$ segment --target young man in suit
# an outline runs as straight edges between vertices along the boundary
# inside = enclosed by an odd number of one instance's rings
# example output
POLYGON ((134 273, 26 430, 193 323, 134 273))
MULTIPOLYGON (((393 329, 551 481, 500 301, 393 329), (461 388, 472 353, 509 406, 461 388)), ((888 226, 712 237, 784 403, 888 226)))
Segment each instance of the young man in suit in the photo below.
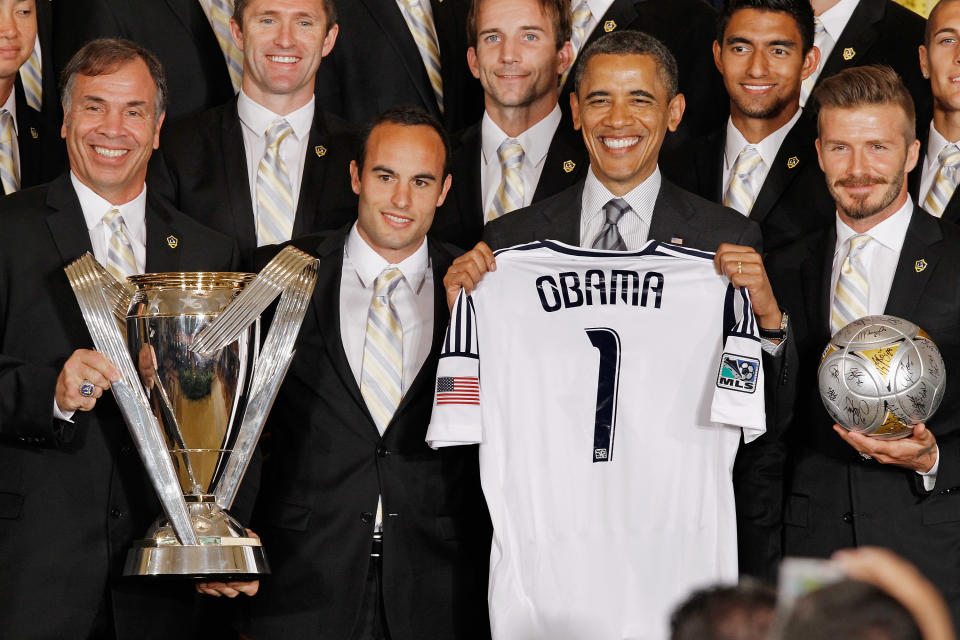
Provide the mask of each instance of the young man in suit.
POLYGON ((388 108, 399 105, 417 105, 442 121, 449 133, 457 132, 476 122, 483 112, 481 86, 471 75, 466 62, 466 17, 470 4, 469 0, 352 0, 338 5, 341 34, 338 44, 318 73, 316 92, 319 102, 332 112, 359 126, 388 108))
POLYGON ((481 122, 470 127, 461 135, 451 163, 454 180, 450 195, 437 213, 432 232, 434 236, 466 249, 472 248, 480 238, 486 222, 514 210, 551 196, 578 181, 586 172, 587 158, 581 137, 568 122, 561 121, 558 80, 569 68, 571 61, 569 0, 479 0, 472 4, 467 23, 469 46, 467 57, 473 74, 483 85, 485 110, 481 122))
POLYGON ((816 69, 820 53, 813 45, 814 34, 813 13, 807 0, 736 0, 727 4, 718 23, 717 39, 713 45, 714 57, 730 98, 730 117, 725 127, 689 143, 675 153, 665 155, 662 164, 665 174, 679 185, 703 197, 733 208, 761 225, 765 250, 775 249, 828 224, 831 199, 815 157, 815 123, 799 106, 801 82, 816 69))
POLYGON ((239 258, 235 243, 178 212, 144 188, 148 158, 157 145, 167 97, 163 68, 151 53, 127 40, 97 40, 84 47, 65 68, 62 135, 66 140, 71 169, 50 183, 18 192, 0 200, 4 231, 0 238, 0 434, 0 613, 5 636, 24 638, 142 638, 187 637, 193 620, 193 594, 190 585, 123 580, 121 574, 127 552, 161 511, 115 402, 105 391, 118 376, 111 363, 90 348, 91 339, 62 268, 88 251, 118 277, 148 271, 232 270, 239 258))
POLYGON ((333 49, 338 33, 333 0, 236 0, 231 26, 233 39, 243 54, 242 87, 238 97, 214 109, 186 118, 164 129, 160 151, 151 162, 149 185, 183 211, 211 227, 235 238, 246 258, 256 246, 280 243, 307 233, 340 227, 355 217, 356 198, 350 189, 348 167, 357 146, 352 128, 339 119, 324 112, 314 96, 315 75, 323 57, 333 49))
POLYGON ((902 317, 921 326, 938 346, 949 371, 960 367, 960 342, 957 331, 960 306, 960 230, 917 207, 907 193, 905 174, 916 167, 920 143, 915 139, 914 104, 903 81, 888 67, 851 68, 823 81, 813 96, 819 107, 817 150, 836 206, 835 224, 769 257, 766 268, 778 298, 790 315, 798 363, 790 366, 792 383, 780 387, 781 401, 792 405, 793 419, 783 443, 768 443, 781 458, 780 478, 787 482, 783 514, 783 552, 787 555, 828 557, 839 548, 868 545, 886 546, 912 562, 943 592, 956 620, 960 611, 960 582, 954 569, 960 559, 956 543, 960 527, 953 515, 960 507, 960 437, 957 430, 960 399, 956 384, 949 381, 941 406, 928 425, 918 425, 910 437, 897 440, 875 439, 837 427, 824 410, 815 380, 820 355, 831 334, 858 317, 882 313, 902 317))
POLYGON ((426 237, 436 207, 444 201, 451 181, 446 164, 448 144, 441 123, 417 108, 397 108, 377 117, 368 130, 359 160, 351 164, 352 186, 359 196, 358 222, 337 232, 296 241, 321 259, 310 313, 298 338, 296 355, 271 415, 271 453, 266 463, 253 526, 269 550, 272 574, 263 578, 257 595, 243 602, 251 609, 245 633, 253 638, 466 639, 489 637, 485 595, 491 530, 480 488, 476 449, 433 451, 424 440, 431 412, 437 361, 448 318, 442 277, 452 258, 445 248, 426 237))

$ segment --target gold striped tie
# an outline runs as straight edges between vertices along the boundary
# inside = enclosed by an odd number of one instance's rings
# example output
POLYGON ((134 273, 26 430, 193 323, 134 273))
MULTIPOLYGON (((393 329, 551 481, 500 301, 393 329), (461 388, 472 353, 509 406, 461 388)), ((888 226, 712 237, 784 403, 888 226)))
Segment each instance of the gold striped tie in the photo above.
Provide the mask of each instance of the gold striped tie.
POLYGON ((123 280, 128 276, 138 273, 137 267, 132 246, 125 225, 124 220, 118 209, 112 208, 103 217, 103 222, 112 232, 108 245, 107 258, 105 268, 118 279, 123 280))
POLYGON ((957 183, 957 171, 960 164, 960 151, 955 144, 948 144, 938 155, 939 168, 924 202, 924 208, 930 213, 938 217, 942 216, 954 193, 957 183))
POLYGON ((723 200, 724 205, 735 209, 745 215, 749 215, 753 205, 755 196, 750 180, 752 173, 762 164, 762 159, 755 147, 748 146, 743 149, 738 156, 731 172, 730 182, 723 200))
POLYGON ((21 67, 19 72, 25 95, 25 100, 30 107, 37 111, 41 111, 42 101, 42 75, 41 64, 38 56, 39 44, 39 35, 35 42, 34 49, 29 59, 21 67))
POLYGON ((402 12, 422 58, 441 114, 444 110, 444 104, 440 56, 437 36, 431 15, 424 10, 421 4, 421 0, 402 0, 404 11, 402 12))
POLYGON ((401 271, 395 267, 388 267, 374 281, 374 295, 369 308, 366 328, 361 379, 361 392, 368 409, 381 435, 386 430, 402 398, 402 328, 396 308, 391 297, 403 278, 401 271))
POLYGON ((292 185, 288 170, 280 155, 280 148, 282 141, 294 131, 286 119, 278 118, 272 122, 265 132, 266 144, 264 154, 259 165, 257 179, 257 198, 258 204, 257 227, 257 238, 258 246, 281 243, 291 239, 295 213, 293 203, 293 194, 292 185))
POLYGON ((209 0, 207 5, 208 9, 207 15, 218 43, 223 53, 235 94, 241 87, 243 64, 243 53, 234 43, 230 30, 229 22, 233 12, 233 0, 209 0))
POLYGON ((14 134, 13 118, 7 109, 0 109, 0 180, 5 195, 18 191, 20 187, 20 178, 14 158, 13 145, 17 144, 16 138, 14 134))
POLYGON ((831 314, 831 330, 835 333, 851 322, 868 314, 868 274, 866 266, 861 258, 862 252, 872 237, 866 234, 850 237, 848 252, 843 262, 838 276, 831 314))
POLYGON ((587 3, 587 0, 580 0, 573 10, 572 19, 572 33, 571 42, 573 50, 573 58, 574 63, 565 71, 561 79, 561 87, 565 84, 569 75, 572 71, 577 57, 587 38, 587 33, 586 28, 592 18, 592 13, 587 3))
POLYGON ((523 148, 517 140, 512 138, 507 138, 499 147, 497 151, 501 166, 502 173, 500 185, 489 210, 487 220, 489 221, 523 206, 524 186, 520 170, 524 156, 523 148))

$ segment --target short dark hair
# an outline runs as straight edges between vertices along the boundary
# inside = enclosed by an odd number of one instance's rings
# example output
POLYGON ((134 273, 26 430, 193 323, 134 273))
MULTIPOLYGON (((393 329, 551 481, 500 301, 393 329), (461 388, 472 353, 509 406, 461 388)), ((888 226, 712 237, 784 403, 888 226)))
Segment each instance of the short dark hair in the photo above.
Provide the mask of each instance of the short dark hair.
POLYGON ((603 35, 591 44, 578 56, 574 78, 574 88, 578 96, 586 66, 591 58, 599 54, 622 55, 647 55, 652 57, 656 64, 659 78, 666 88, 670 99, 678 94, 678 68, 675 58, 668 48, 659 40, 643 32, 631 30, 621 30, 603 35))
POLYGON ((87 43, 72 57, 62 71, 60 79, 60 92, 65 114, 70 111, 76 74, 81 74, 90 77, 113 73, 124 64, 138 59, 143 61, 147 67, 156 89, 155 106, 155 115, 158 117, 166 111, 168 97, 168 91, 165 73, 159 59, 150 51, 131 40, 115 38, 100 38, 87 43))
MULTIPOLYGON (((326 22, 326 29, 328 32, 330 28, 337 23, 337 12, 335 0, 323 0, 324 10, 326 22)), ((243 14, 250 0, 234 0, 233 20, 238 24, 242 32, 243 22, 243 14)))
POLYGON ((875 586, 854 580, 844 580, 810 593, 798 600, 784 622, 779 639, 784 640, 807 640, 813 638, 841 638, 853 640, 921 640, 921 634, 914 619, 901 603, 875 586))
POLYGON ((935 16, 938 12, 941 6, 945 6, 958 0, 940 0, 932 9, 929 14, 925 23, 924 42, 925 46, 929 47, 932 35, 932 26, 935 16))
MULTIPOLYGON (((557 50, 563 47, 564 43, 570 40, 572 36, 572 13, 570 0, 536 0, 546 15, 550 18, 553 28, 557 50)), ((466 26, 467 46, 476 48, 478 40, 478 28, 476 22, 478 10, 484 0, 473 0, 467 15, 466 26)))
POLYGON ((884 65, 869 65, 848 68, 822 81, 813 92, 812 97, 818 111, 818 136, 820 129, 820 115, 825 108, 853 108, 866 105, 898 105, 904 112, 907 122, 904 132, 906 143, 911 143, 916 137, 916 119, 914 103, 910 93, 902 79, 891 67, 884 65))
POLYGON ((744 579, 740 584, 733 586, 715 586, 693 592, 673 613, 670 618, 671 640, 765 640, 772 625, 776 603, 776 593, 772 588, 756 580, 744 579))
POLYGON ((722 46, 724 42, 725 32, 731 18, 738 11, 746 9, 753 9, 763 11, 786 13, 794 19, 801 38, 802 53, 806 55, 814 45, 815 28, 814 23, 814 14, 810 0, 728 0, 723 10, 718 16, 716 41, 722 46))
POLYGON ((420 107, 403 105, 393 107, 374 117, 369 121, 362 132, 357 160, 358 171, 362 173, 367 145, 370 135, 377 126, 384 124, 394 124, 404 126, 426 126, 431 128, 438 134, 442 141, 444 150, 443 178, 450 173, 451 147, 449 138, 441 123, 433 116, 420 107))

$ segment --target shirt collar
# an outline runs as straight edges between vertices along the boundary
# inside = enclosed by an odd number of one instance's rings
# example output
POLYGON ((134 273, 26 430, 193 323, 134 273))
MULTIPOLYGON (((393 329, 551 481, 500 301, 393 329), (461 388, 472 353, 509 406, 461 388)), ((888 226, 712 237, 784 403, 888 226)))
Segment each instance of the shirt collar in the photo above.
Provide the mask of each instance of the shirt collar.
POLYGON ((16 88, 13 86, 7 100, 0 108, 5 109, 9 112, 12 117, 12 122, 15 136, 19 134, 18 128, 16 102, 16 88))
POLYGON ((265 107, 257 103, 241 89, 238 95, 237 109, 239 118, 246 127, 259 137, 263 137, 270 124, 278 118, 283 118, 290 124, 297 139, 302 141, 308 139, 315 111, 315 97, 312 96, 308 103, 294 111, 284 116, 276 114, 265 107))
MULTIPOLYGON (((562 116, 559 105, 555 105, 554 109, 545 117, 516 137, 524 152, 524 162, 531 166, 536 166, 540 164, 547 154, 551 143, 562 116)), ((486 111, 481 121, 481 134, 483 161, 485 165, 491 162, 499 162, 497 151, 502 142, 509 137, 493 120, 486 111)))
MULTIPOLYGON (((879 223, 866 232, 872 238, 890 250, 899 253, 903 245, 907 229, 911 220, 914 207, 912 200, 909 196, 903 206, 890 217, 879 223)), ((835 249, 835 253, 845 250, 844 246, 851 237, 859 234, 842 221, 837 214, 836 224, 837 243, 835 249)))
MULTIPOLYGON (((625 195, 621 196, 616 196, 609 191, 595 175, 591 165, 586 177, 582 202, 599 202, 601 206, 611 199, 619 197, 626 201, 633 211, 649 225, 651 220, 655 202, 660 190, 662 179, 658 165, 649 177, 625 195)), ((600 209, 587 211, 588 218, 600 214, 600 209)))
POLYGON ((361 284, 365 289, 373 286, 375 280, 380 273, 389 266, 396 266, 403 275, 404 279, 415 293, 419 293, 424 282, 429 264, 429 256, 426 238, 415 252, 398 264, 393 265, 389 263, 372 248, 360 235, 355 222, 348 236, 345 248, 345 252, 357 274, 361 284))
POLYGON ((859 0, 842 0, 832 7, 818 16, 824 26, 825 30, 830 36, 834 43, 838 42, 841 35, 854 11, 859 4, 859 0))
POLYGON ((110 209, 118 209, 128 230, 134 239, 145 245, 146 241, 146 226, 145 219, 146 197, 146 185, 143 186, 139 195, 129 202, 118 205, 113 205, 80 181, 78 177, 71 171, 70 178, 79 201, 88 231, 92 231, 96 226, 102 223, 102 219, 110 209))
POLYGON ((929 130, 927 143, 926 158, 928 167, 939 167, 939 155, 943 149, 949 145, 960 146, 955 143, 946 140, 940 132, 936 130, 934 123, 932 121, 929 130))
POLYGON ((802 115, 802 109, 798 109, 792 118, 785 124, 775 131, 771 133, 758 143, 754 144, 749 143, 733 123, 732 118, 728 118, 725 145, 725 157, 726 169, 730 170, 742 150, 749 146, 755 147, 768 171, 772 167, 781 146, 785 138, 802 115))

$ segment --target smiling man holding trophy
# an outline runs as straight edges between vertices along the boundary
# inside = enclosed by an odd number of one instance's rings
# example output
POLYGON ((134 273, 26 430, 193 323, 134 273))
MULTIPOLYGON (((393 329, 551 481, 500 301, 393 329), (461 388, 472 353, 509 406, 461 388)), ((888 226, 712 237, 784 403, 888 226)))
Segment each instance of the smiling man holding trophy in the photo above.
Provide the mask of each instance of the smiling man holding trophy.
MULTIPOLYGON (((245 451, 258 414, 270 408, 270 384, 283 375, 282 357, 250 373, 240 362, 253 360, 259 341, 224 346, 239 338, 258 306, 229 306, 199 344, 200 332, 253 275, 219 274, 236 267, 237 251, 233 241, 200 225, 148 194, 144 186, 146 167, 164 117, 166 87, 162 69, 154 56, 128 40, 96 40, 81 49, 65 70, 62 91, 70 171, 49 184, 20 192, 0 201, 5 232, 0 237, 0 618, 5 636, 20 638, 188 638, 195 613, 193 586, 183 582, 121 577, 129 554, 129 573, 197 573, 210 571, 184 560, 177 571, 162 557, 177 553, 158 549, 222 540, 230 527, 217 519, 214 504, 231 501, 246 461, 223 450, 245 451), (220 441, 194 439, 197 421, 221 424, 220 441), (187 302, 204 303, 193 320, 169 320, 185 316, 183 290, 187 302), (252 374, 254 386, 245 404, 233 392, 252 374), (114 317, 133 313, 126 324, 129 341, 116 342, 120 329, 114 317), (94 256, 71 266, 77 297, 63 268, 91 251, 94 256), (136 296, 119 281, 142 273, 136 296), (111 298, 93 296, 89 284, 94 275, 111 298), (192 511, 182 497, 178 474, 194 497, 192 511), (197 528, 197 511, 205 511, 212 529, 197 528), (138 416, 128 431, 118 406, 128 416, 138 416), (110 317, 113 326, 88 322, 93 317, 110 317), (235 418, 228 434, 223 414, 235 418), (162 418, 158 421, 144 408, 149 404, 162 418), (130 549, 149 529, 154 535, 130 549), (111 357, 91 349, 115 348, 111 357), (173 525, 156 520, 163 510, 173 525), (169 275, 196 269, 212 273, 169 275)), ((247 293, 274 296, 285 285, 282 275, 271 283, 256 279, 247 293)), ((301 258, 294 281, 308 287, 310 262, 301 258)), ((285 294, 280 307, 295 305, 295 295, 285 294)), ((291 328, 272 339, 281 348, 291 328)))

